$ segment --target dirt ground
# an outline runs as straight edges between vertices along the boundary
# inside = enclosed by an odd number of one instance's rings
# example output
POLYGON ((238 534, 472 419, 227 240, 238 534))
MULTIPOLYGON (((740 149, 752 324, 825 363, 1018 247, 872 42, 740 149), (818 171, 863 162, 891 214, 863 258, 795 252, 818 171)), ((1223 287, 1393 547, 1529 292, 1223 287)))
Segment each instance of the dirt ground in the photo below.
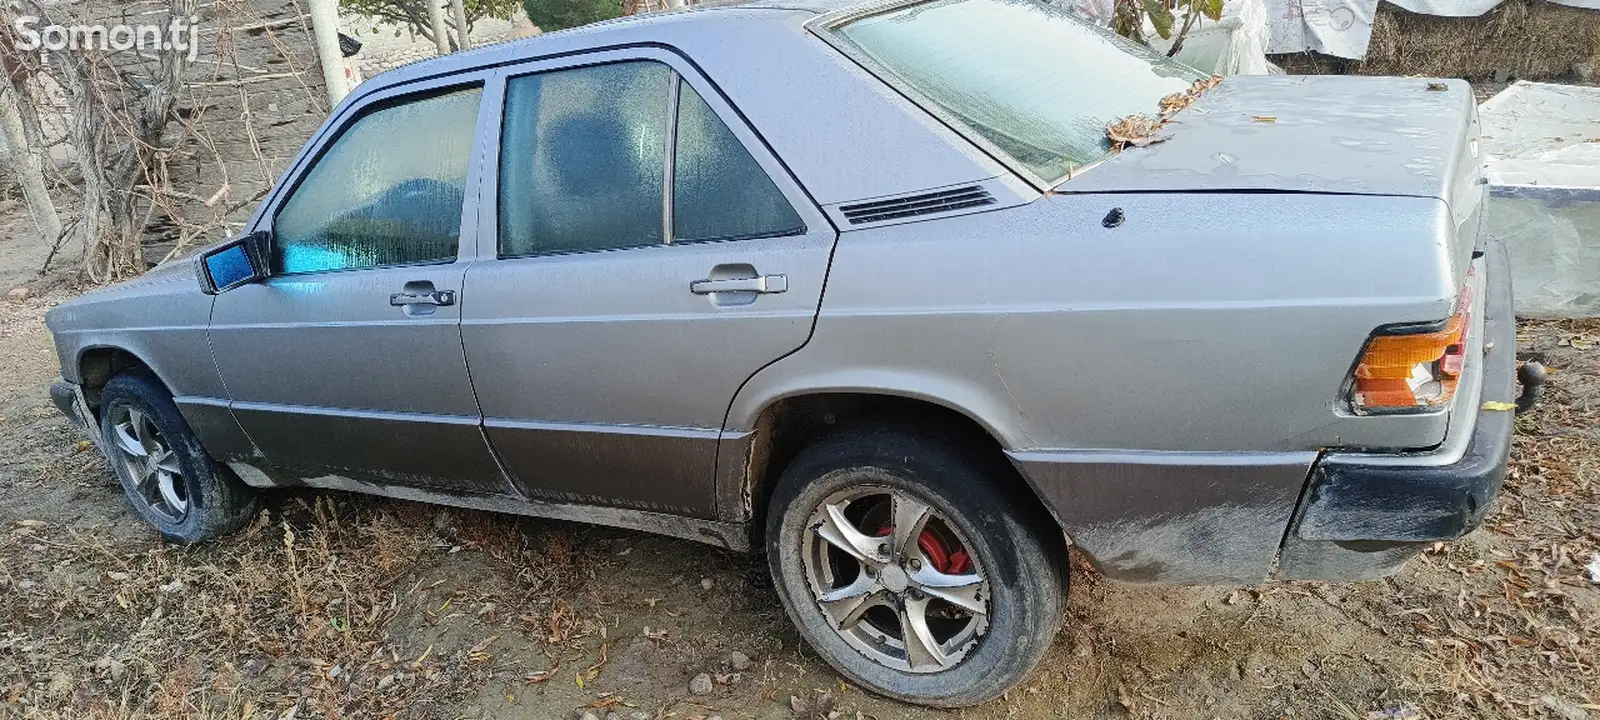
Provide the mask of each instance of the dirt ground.
POLYGON ((45 388, 58 372, 42 314, 70 293, 69 282, 34 278, 40 254, 26 249, 26 215, 0 206, 0 291, 26 282, 34 297, 0 306, 0 718, 575 718, 813 718, 1307 718, 1370 719, 1500 717, 1600 718, 1600 590, 1584 569, 1600 549, 1600 322, 1524 324, 1518 350, 1555 370, 1545 406, 1519 420, 1513 469, 1496 510, 1483 528, 1458 543, 1437 545, 1393 579, 1346 585, 1295 583, 1254 587, 1163 588, 1110 584, 1079 565, 1072 577, 1069 617, 1047 660, 1031 680, 1004 699, 967 711, 931 711, 879 699, 849 685, 805 648, 783 615, 761 560, 638 533, 469 512, 328 492, 285 492, 269 496, 257 521, 233 538, 199 548, 168 548, 136 520, 103 462, 51 406, 45 388), (690 694, 689 681, 702 672, 714 678, 709 695, 690 694))

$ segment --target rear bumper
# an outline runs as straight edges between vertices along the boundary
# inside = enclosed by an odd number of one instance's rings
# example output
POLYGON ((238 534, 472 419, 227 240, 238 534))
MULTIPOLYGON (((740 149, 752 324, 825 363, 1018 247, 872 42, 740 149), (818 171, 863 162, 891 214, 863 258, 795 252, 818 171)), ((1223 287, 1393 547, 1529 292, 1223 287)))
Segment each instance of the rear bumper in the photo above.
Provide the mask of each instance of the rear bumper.
POLYGON ((1491 241, 1485 252, 1485 303, 1480 392, 1459 399, 1473 404, 1456 410, 1473 418, 1471 423, 1455 422, 1440 447, 1424 454, 1328 453, 1313 467, 1307 491, 1283 544, 1278 567, 1279 579, 1351 580, 1378 577, 1398 571, 1402 564, 1433 542, 1458 539, 1479 525, 1499 491, 1506 472, 1514 423, 1513 412, 1481 409, 1485 402, 1511 403, 1517 399, 1515 323, 1508 263, 1503 245, 1491 241))

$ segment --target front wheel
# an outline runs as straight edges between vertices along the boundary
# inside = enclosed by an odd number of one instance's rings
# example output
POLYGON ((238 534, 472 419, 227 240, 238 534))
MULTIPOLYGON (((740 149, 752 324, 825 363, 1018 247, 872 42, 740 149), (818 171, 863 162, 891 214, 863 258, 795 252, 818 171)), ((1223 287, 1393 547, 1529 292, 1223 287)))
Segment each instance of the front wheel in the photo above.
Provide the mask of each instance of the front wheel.
POLYGON ((150 374, 135 370, 112 377, 102 392, 100 431, 107 458, 135 511, 156 528, 169 543, 190 544, 215 539, 241 526, 254 514, 257 493, 207 454, 176 407, 170 393, 150 374))
POLYGON ((768 557, 776 586, 789 614, 812 647, 836 669, 867 689, 909 702, 945 707, 967 707, 993 699, 1023 681, 1046 653, 1062 619, 1066 595, 1065 546, 1060 530, 1030 506, 1031 497, 1009 497, 993 475, 1010 470, 955 443, 908 428, 869 426, 838 434, 807 448, 785 470, 774 493, 767 524, 768 557))

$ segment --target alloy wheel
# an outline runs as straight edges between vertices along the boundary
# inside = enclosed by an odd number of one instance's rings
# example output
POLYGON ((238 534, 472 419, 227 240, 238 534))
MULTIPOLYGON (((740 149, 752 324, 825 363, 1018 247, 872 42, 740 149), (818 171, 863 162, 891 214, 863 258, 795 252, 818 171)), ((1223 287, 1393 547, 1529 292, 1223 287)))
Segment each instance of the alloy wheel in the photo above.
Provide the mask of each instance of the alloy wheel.
POLYGON ((148 413, 130 405, 119 405, 112 410, 113 446, 121 466, 137 493, 152 511, 166 521, 177 523, 184 519, 190 509, 187 488, 177 455, 155 425, 148 413))
POLYGON ((912 673, 935 673, 955 667, 971 652, 988 628, 989 587, 984 570, 967 539, 932 507, 902 490, 869 486, 844 490, 826 498, 807 521, 802 558, 815 601, 831 625, 850 646, 885 667, 912 673))

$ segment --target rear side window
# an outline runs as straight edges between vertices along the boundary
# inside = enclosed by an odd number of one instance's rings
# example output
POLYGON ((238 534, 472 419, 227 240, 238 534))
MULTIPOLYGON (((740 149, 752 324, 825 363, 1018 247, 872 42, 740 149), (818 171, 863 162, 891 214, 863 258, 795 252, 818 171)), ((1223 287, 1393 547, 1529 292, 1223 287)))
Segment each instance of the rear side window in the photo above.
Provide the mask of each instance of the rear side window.
POLYGON ((667 100, 673 71, 655 62, 627 62, 513 78, 508 84, 500 172, 500 250, 506 256, 607 249, 663 243, 662 205, 669 121, 667 100))
POLYGON ((804 223, 770 178, 736 137, 689 84, 680 83, 674 177, 674 241, 742 239, 804 233, 804 223))
POLYGON ((275 216, 271 264, 274 275, 451 261, 457 257, 466 181, 482 92, 479 87, 401 101, 370 112, 349 125, 309 171, 275 216))
POLYGON ((630 248, 677 242, 744 239, 803 233, 806 228, 796 212, 752 155, 698 93, 663 63, 632 61, 517 77, 508 82, 501 146, 499 194, 499 254, 506 257, 630 248))

